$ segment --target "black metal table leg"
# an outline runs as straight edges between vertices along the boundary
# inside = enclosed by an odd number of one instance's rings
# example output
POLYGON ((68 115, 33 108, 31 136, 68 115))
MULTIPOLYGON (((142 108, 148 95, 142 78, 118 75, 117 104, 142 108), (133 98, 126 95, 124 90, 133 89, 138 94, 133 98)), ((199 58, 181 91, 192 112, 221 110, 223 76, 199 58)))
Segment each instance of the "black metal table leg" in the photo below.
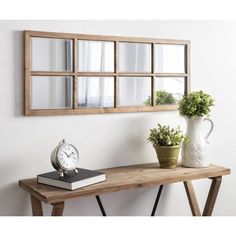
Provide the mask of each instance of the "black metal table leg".
POLYGON ((164 185, 160 185, 157 195, 153 208, 151 215, 151 216, 155 216, 156 211, 160 198, 162 191, 164 185))
MULTIPOLYGON (((160 198, 164 185, 160 185, 157 195, 152 211, 151 216, 155 216, 156 211, 160 198)), ((97 195, 95 196, 98 203, 100 209, 103 216, 106 216, 106 213, 100 198, 99 195, 97 195)))
POLYGON ((106 216, 106 213, 103 206, 100 198, 99 195, 97 195, 95 196, 98 203, 98 204, 103 216, 106 216))

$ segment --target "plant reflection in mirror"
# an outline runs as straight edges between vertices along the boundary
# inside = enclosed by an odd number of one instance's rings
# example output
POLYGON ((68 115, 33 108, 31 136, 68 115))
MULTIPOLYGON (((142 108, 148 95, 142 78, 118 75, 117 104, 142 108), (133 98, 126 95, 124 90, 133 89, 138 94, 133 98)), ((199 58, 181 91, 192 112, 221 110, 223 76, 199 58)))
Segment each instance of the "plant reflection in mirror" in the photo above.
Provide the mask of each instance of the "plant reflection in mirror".
MULTIPOLYGON (((176 104, 177 102, 178 101, 174 98, 173 94, 164 90, 159 90, 155 92, 155 105, 161 105, 172 104, 176 104)), ((147 97, 149 98, 143 103, 146 105, 150 105, 151 103, 151 97, 147 97)))

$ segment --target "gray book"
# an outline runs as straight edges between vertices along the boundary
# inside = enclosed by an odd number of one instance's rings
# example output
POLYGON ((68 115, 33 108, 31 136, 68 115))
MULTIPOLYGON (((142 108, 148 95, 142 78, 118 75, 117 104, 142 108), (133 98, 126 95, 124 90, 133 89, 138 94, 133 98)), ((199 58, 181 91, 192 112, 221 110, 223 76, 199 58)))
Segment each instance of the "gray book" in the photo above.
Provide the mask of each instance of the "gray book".
POLYGON ((60 176, 57 171, 50 172, 43 174, 38 175, 37 178, 38 183, 49 185, 70 190, 74 190, 80 188, 100 182, 104 181, 106 180, 106 176, 104 173, 87 169, 77 168, 78 172, 77 175, 74 171, 68 172, 63 176, 65 177, 60 177, 60 176))

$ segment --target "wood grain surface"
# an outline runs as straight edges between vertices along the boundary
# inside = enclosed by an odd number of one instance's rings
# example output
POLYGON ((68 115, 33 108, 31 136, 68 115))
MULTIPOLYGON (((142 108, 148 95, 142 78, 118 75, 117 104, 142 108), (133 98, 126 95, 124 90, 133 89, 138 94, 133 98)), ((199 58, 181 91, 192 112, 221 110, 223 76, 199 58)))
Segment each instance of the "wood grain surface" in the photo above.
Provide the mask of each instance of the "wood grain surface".
POLYGON ((179 166, 175 169, 160 169, 156 163, 152 163, 148 164, 144 164, 112 168, 98 170, 106 174, 106 181, 85 187, 72 191, 67 190, 41 184, 37 184, 37 178, 21 180, 19 182, 19 186, 28 192, 36 198, 46 203, 56 203, 83 196, 91 196, 114 192, 145 187, 149 187, 157 185, 169 184, 172 183, 189 181, 197 179, 217 177, 230 174, 230 169, 228 168, 212 165, 206 168, 187 168, 179 166))
POLYGON ((195 193, 193 186, 191 181, 186 181, 185 183, 184 181, 184 186, 186 191, 189 203, 191 210, 193 216, 201 216, 201 213, 198 203, 195 193))

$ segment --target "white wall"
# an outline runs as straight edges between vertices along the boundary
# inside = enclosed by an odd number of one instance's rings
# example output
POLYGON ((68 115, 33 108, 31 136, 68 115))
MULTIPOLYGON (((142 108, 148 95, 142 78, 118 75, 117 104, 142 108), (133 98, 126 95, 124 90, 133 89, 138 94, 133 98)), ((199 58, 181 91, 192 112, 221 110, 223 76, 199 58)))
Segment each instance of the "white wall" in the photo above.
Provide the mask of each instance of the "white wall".
MULTIPOLYGON (((0 186, 0 215, 31 215, 29 195, 17 186, 18 179, 35 177, 37 174, 52 170, 49 159, 51 151, 60 139, 64 138, 78 147, 80 154, 80 166, 87 168, 99 168, 130 164, 157 161, 152 145, 146 143, 150 128, 158 122, 185 127, 183 119, 175 112, 93 115, 37 117, 23 117, 23 30, 35 30, 95 34, 166 38, 175 39, 188 39, 192 41, 192 90, 202 89, 215 97, 216 105, 213 110, 212 115, 215 125, 214 133, 210 139, 211 143, 209 147, 212 158, 212 162, 232 168, 232 175, 224 178, 215 209, 214 215, 236 215, 236 208, 235 201, 236 195, 234 170, 236 169, 235 150, 235 134, 236 129, 234 125, 236 117, 235 107, 236 95, 235 91, 236 85, 236 22, 220 21, 64 21, 0 21, 0 28, 0 186)), ((137 190, 109 194, 101 196, 108 215, 149 215, 154 201, 157 189, 146 188, 137 190)), ((157 215, 191 215, 182 183, 165 187, 157 215)), ((65 215, 101 215, 94 198, 82 198, 80 200, 66 201, 65 215)), ((194 183, 201 208, 204 204, 210 181, 194 181, 194 183)), ((49 214, 50 206, 44 206, 45 213, 49 214)))

